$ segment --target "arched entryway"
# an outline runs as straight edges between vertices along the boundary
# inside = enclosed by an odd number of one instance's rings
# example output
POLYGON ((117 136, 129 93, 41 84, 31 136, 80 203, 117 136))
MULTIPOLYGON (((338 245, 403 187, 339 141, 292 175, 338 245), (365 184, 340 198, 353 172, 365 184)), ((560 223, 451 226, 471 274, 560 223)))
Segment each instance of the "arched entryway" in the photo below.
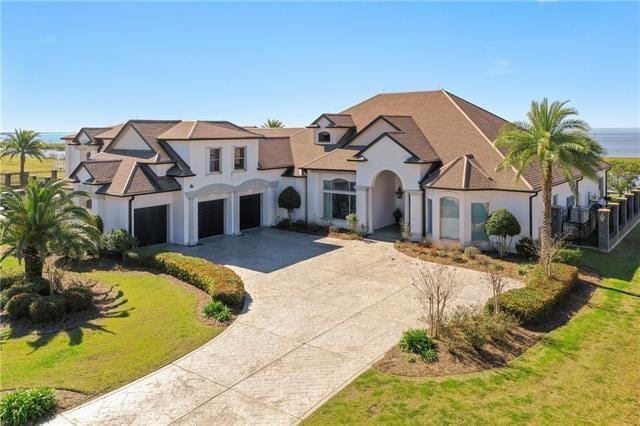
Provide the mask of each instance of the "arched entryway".
MULTIPOLYGON (((395 225, 396 221, 394 217, 394 213, 398 208, 402 213, 404 218, 405 208, 403 199, 404 195, 401 179, 392 171, 385 170, 379 173, 374 180, 372 188, 372 215, 373 231, 378 230, 395 225)), ((404 219, 400 219, 401 224, 404 219)))

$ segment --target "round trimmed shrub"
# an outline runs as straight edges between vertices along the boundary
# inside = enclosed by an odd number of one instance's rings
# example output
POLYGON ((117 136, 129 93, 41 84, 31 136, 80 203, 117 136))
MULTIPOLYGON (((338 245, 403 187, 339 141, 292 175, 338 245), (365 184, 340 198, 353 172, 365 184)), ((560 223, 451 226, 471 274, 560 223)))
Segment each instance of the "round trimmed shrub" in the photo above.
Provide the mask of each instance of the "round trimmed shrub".
POLYGON ((3 269, 0 275, 0 290, 4 290, 9 288, 15 284, 20 282, 24 282, 25 275, 23 270, 19 268, 11 268, 7 269, 3 269))
POLYGON ((16 283, 9 288, 0 292, 0 304, 4 306, 16 295, 26 293, 32 293, 45 295, 49 293, 49 284, 47 280, 43 279, 38 279, 30 282, 22 282, 16 283))
POLYGON ((65 301, 66 309, 67 312, 77 312, 89 309, 93 306, 93 292, 88 288, 77 284, 71 286, 63 291, 62 295, 65 301))
POLYGON ((519 223, 514 215, 508 209, 498 209, 489 216, 485 224, 485 230, 487 235, 496 237, 496 248, 500 256, 506 256, 506 255, 510 249, 512 236, 513 237, 521 233, 521 228, 519 223))
POLYGON ((464 253, 468 258, 473 259, 478 255, 482 253, 481 252, 477 247, 473 246, 469 246, 464 249, 464 253))
POLYGON ((32 293, 22 293, 14 296, 9 300, 5 307, 6 311, 10 318, 17 319, 29 317, 29 307, 32 302, 36 299, 42 297, 38 294, 32 293))
POLYGON ((10 392, 4 396, 0 402, 0 424, 8 426, 20 426, 32 423, 37 421, 56 407, 55 393, 53 389, 49 388, 36 388, 10 392))
POLYGON ((43 296, 33 300, 29 307, 29 316, 33 321, 41 323, 51 322, 59 320, 65 316, 66 310, 66 305, 65 298, 61 295, 52 295, 48 296, 43 296))

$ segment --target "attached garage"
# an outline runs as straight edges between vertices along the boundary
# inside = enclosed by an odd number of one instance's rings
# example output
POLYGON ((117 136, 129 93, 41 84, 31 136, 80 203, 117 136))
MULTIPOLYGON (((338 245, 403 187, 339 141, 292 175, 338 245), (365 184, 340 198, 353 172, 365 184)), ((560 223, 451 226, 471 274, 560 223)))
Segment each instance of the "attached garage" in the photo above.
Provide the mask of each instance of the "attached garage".
POLYGON ((221 234, 224 232, 224 199, 216 200, 200 202, 198 204, 198 237, 199 239, 221 234))
POLYGON ((261 194, 250 195, 240 196, 239 205, 240 203, 240 230, 257 227, 261 226, 261 194))
POLYGON ((167 211, 169 210, 167 205, 156 206, 143 208, 138 208, 134 209, 134 234, 140 246, 160 244, 167 242, 168 216, 167 211))

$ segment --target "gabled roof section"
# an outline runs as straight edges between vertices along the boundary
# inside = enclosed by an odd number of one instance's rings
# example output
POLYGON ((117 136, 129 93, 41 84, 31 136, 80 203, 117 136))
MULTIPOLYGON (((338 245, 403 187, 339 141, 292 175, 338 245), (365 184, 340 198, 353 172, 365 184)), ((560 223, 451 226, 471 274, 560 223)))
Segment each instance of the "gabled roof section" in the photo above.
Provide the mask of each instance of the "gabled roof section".
POLYGON ((300 166, 301 169, 310 170, 319 170, 346 171, 355 172, 357 166, 353 161, 349 161, 357 152, 357 147, 348 147, 338 148, 328 152, 321 156, 300 166))
POLYGON ((116 125, 101 133, 95 135, 95 138, 102 139, 112 139, 119 133, 122 128, 127 123, 121 123, 116 125))
POLYGON ((101 161, 87 160, 80 163, 76 169, 70 174, 69 178, 75 181, 79 181, 78 176, 80 170, 84 169, 91 177, 91 178, 82 183, 89 184, 101 184, 110 183, 112 180, 119 167, 121 160, 115 160, 101 161))
POLYGON ((495 188, 495 182, 476 160, 472 154, 466 154, 455 159, 434 172, 428 176, 422 182, 424 186, 432 188, 469 190, 480 189, 491 189, 495 188))
POLYGON ((288 137, 282 138, 264 138, 259 140, 258 168, 263 170, 268 169, 289 168, 294 166, 293 158, 290 141, 288 137))
POLYGON ((144 164, 138 163, 134 168, 126 184, 122 195, 137 195, 153 193, 167 192, 180 190, 181 187, 174 177, 159 177, 152 171, 148 164, 144 164))
POLYGON ((122 154, 126 151, 118 147, 118 143, 121 137, 125 134, 128 129, 133 129, 141 138, 155 155, 155 162, 167 162, 174 161, 158 141, 158 136, 166 131, 180 122, 175 120, 129 120, 119 131, 113 138, 113 140, 105 150, 107 152, 122 154))
POLYGON ((102 145, 102 141, 98 138, 96 136, 102 133, 111 129, 111 127, 82 127, 78 132, 72 135, 66 135, 60 139, 65 140, 68 145, 81 145, 80 138, 83 134, 87 136, 88 142, 83 143, 86 145, 102 145))
POLYGON ((356 126, 352 118, 349 114, 344 114, 324 113, 311 123, 310 127, 318 127, 318 122, 323 118, 327 119, 331 123, 330 127, 341 128, 351 128, 356 126))
POLYGON ((168 129, 164 132, 158 135, 157 138, 163 140, 205 140, 228 139, 255 139, 263 136, 258 134, 227 121, 203 121, 197 120, 195 121, 183 121, 168 129))

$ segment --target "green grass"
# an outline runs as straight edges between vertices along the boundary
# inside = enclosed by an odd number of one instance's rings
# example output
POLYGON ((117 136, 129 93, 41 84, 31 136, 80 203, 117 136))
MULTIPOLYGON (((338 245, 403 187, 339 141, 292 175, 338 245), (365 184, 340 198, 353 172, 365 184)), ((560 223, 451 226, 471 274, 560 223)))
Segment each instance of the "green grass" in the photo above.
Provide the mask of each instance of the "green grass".
MULTIPOLYGON (((101 393, 124 384, 155 370, 198 347, 218 334, 222 329, 207 326, 199 321, 195 314, 197 295, 163 278, 147 272, 129 272, 96 271, 82 275, 113 287, 120 296, 107 317, 90 321, 75 329, 50 335, 13 337, 5 330, 0 338, 0 356, 2 364, 2 389, 42 386, 68 389, 91 394, 101 393)), ((15 260, 9 260, 5 266, 13 267, 15 260)))
POLYGON ((372 370, 366 372, 322 407, 307 420, 307 424, 385 423, 398 424, 637 424, 640 406, 640 253, 640 226, 636 229, 609 255, 587 250, 583 262, 596 269, 606 278, 596 290, 590 303, 564 326, 555 330, 519 358, 503 368, 488 372, 448 378, 443 380, 402 378, 372 370))
MULTIPOLYGON (((62 166, 62 169, 58 169, 58 176, 64 176, 64 159, 59 160, 50 158, 44 158, 41 163, 39 160, 32 158, 27 158, 25 164, 25 171, 30 173, 31 175, 44 176, 50 176, 52 169, 57 169, 58 164, 62 166)), ((19 173, 19 157, 15 156, 12 160, 7 157, 0 159, 0 173, 19 173)))

